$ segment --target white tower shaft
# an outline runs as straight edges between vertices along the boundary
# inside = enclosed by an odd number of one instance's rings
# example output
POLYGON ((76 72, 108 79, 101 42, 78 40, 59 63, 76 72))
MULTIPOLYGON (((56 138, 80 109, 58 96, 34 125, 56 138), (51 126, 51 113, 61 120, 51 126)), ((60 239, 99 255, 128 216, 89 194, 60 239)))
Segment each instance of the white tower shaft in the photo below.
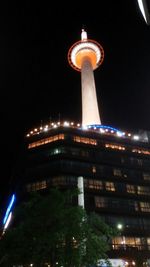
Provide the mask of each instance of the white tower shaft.
POLYGON ((95 82, 93 70, 90 58, 86 57, 82 59, 81 73, 81 77, 82 97, 82 125, 84 126, 94 124, 101 124, 101 122, 98 107, 96 92, 95 82))

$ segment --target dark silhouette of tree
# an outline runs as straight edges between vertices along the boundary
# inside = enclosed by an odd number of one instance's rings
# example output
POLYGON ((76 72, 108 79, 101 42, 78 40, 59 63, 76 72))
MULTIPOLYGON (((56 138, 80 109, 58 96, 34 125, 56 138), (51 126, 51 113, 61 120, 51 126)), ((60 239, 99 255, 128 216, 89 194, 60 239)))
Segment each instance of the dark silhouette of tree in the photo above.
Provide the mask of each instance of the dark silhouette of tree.
POLYGON ((104 223, 95 213, 87 214, 83 208, 77 205, 73 204, 73 200, 79 192, 75 191, 68 191, 62 192, 57 189, 51 189, 43 195, 38 192, 29 194, 28 201, 23 202, 16 207, 14 214, 13 221, 8 229, 0 241, 0 255, 4 266, 15 266, 19 265, 28 266, 31 264, 34 266, 69 267, 75 267, 96 265, 99 259, 105 259, 107 262, 107 252, 109 248, 109 241, 115 233, 113 229, 104 223))

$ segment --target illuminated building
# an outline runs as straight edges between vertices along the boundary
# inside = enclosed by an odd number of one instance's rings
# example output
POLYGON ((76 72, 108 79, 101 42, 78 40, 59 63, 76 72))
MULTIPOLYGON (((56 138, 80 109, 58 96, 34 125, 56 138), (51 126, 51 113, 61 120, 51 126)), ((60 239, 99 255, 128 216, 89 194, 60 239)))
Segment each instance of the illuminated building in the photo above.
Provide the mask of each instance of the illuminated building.
POLYGON ((82 125, 101 124, 101 120, 100 118, 97 100, 95 84, 94 75, 93 70, 94 70, 99 67, 102 63, 104 58, 104 51, 101 45, 97 42, 93 40, 87 38, 87 34, 85 30, 83 29, 82 28, 81 39, 81 40, 72 45, 68 53, 68 60, 70 65, 76 70, 81 71, 82 103, 82 125))
MULTIPOLYGON (((108 256, 116 261, 122 260, 126 261, 126 266, 135 266, 137 260, 147 261, 150 257, 150 171, 150 133, 142 131, 136 133, 131 133, 122 131, 110 126, 101 125, 97 104, 96 93, 94 93, 94 102, 89 103, 83 100, 83 113, 82 124, 77 124, 70 122, 63 122, 61 121, 48 123, 29 131, 26 136, 25 140, 26 150, 26 161, 24 165, 24 174, 19 175, 17 187, 21 193, 39 190, 45 190, 50 187, 55 186, 62 188, 66 188, 77 187, 79 177, 83 177, 84 185, 84 206, 87 212, 94 211, 98 213, 104 220, 104 221, 112 226, 120 229, 120 234, 111 241, 111 248, 108 256), (96 107, 93 117, 89 117, 90 103, 96 107), (88 107, 87 114, 84 112, 88 107), (20 181, 20 187, 18 186, 20 181)), ((82 75, 82 63, 89 62, 96 60, 95 51, 91 52, 91 47, 86 50, 84 46, 79 53, 79 62, 81 61, 81 65, 76 64, 72 56, 75 48, 75 57, 77 60, 79 45, 83 43, 89 43, 85 31, 82 31, 83 39, 75 44, 70 50, 68 55, 70 64, 76 69, 81 68, 81 77, 82 75), (90 59, 83 61, 87 53, 90 59)), ((90 78, 93 74, 94 67, 88 67, 89 74, 90 78)), ((92 76, 92 95, 95 90, 94 76, 92 76)), ((82 84, 82 90, 90 90, 82 84)), ((101 50, 101 63, 103 59, 103 50, 101 50)), ((85 81, 87 77, 83 74, 85 81)))
POLYGON ((115 260, 123 259, 127 262, 135 263, 140 257, 144 261, 149 258, 150 248, 150 152, 150 140, 148 132, 138 133, 135 134, 122 131, 109 126, 99 125, 94 125, 90 126, 86 129, 79 124, 64 122, 53 123, 44 126, 36 128, 29 132, 26 137, 27 151, 28 160, 26 166, 26 172, 24 178, 24 184, 23 188, 28 191, 45 190, 47 187, 56 186, 63 188, 77 187, 78 177, 83 177, 84 183, 84 207, 88 212, 93 211, 97 212, 107 223, 115 227, 120 227, 120 235, 112 239, 111 250, 108 255, 115 260))

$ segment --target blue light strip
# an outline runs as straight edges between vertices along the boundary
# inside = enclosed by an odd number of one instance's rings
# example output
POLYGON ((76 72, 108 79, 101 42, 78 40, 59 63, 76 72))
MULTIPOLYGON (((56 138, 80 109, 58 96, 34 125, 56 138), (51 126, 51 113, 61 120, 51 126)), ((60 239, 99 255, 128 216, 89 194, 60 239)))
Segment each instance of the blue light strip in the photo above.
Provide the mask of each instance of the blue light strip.
POLYGON ((11 198, 10 202, 6 211, 3 221, 3 224, 4 226, 8 218, 10 212, 14 203, 14 202, 16 198, 14 193, 11 198))
POLYGON ((119 130, 115 128, 109 126, 98 124, 94 124, 86 126, 89 128, 103 129, 106 129, 114 131, 118 133, 119 133, 123 134, 124 133, 119 130))

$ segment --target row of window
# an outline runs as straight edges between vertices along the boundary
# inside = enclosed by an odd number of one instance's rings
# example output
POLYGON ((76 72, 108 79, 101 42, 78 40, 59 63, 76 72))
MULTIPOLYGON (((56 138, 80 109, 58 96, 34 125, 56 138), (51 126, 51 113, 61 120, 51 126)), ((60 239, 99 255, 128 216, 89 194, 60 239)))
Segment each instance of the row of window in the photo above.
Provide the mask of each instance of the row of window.
POLYGON ((140 201, 128 200, 113 198, 103 197, 95 196, 95 205, 97 208, 114 209, 119 211, 121 209, 126 212, 130 210, 131 213, 131 211, 136 212, 150 212, 150 202, 144 202, 140 201))
MULTIPOLYGON (((131 176, 132 178, 132 173, 134 177, 134 172, 133 174, 134 170, 133 172, 131 171, 132 172, 127 172, 119 168, 114 168, 113 171, 113 175, 117 177, 120 177, 127 178, 131 176)), ((146 172, 143 172, 142 175, 143 180, 148 181, 150 181, 150 173, 146 172)), ((137 172, 136 174, 137 178, 139 176, 137 172)))
MULTIPOLYGON (((123 167, 122 166, 116 167, 102 163, 100 164, 93 164, 87 161, 87 162, 77 160, 67 159, 63 158, 60 160, 55 159, 55 161, 50 160, 49 156, 47 154, 46 159, 43 160, 43 155, 37 157, 37 159, 34 154, 33 160, 33 162, 31 157, 30 164, 31 166, 30 171, 30 175, 37 173, 37 175, 39 175, 39 171, 43 176, 42 172, 51 172, 55 171, 59 169, 59 172, 74 173, 74 175, 78 176, 82 175, 83 176, 90 176, 90 177, 98 180, 102 179, 113 180, 123 181, 124 183, 127 182, 132 185, 136 182, 147 184, 150 180, 150 170, 144 171, 141 169, 135 169, 123 167), (38 165, 37 166, 34 164, 38 163, 38 165)), ((149 163, 149 167, 150 169, 150 165, 149 163)))
MULTIPOLYGON (((150 202, 138 201, 132 200, 128 200, 113 198, 103 197, 99 196, 95 196, 95 206, 98 208, 111 208, 116 210, 122 208, 128 212, 128 208, 130 211, 139 212, 137 211, 146 212, 150 212, 150 202)), ((104 189, 108 191, 115 191, 115 188, 113 183, 112 182, 108 182, 102 183, 101 181, 97 181, 89 180, 85 179, 85 188, 98 189, 104 189)), ((48 181, 45 180, 36 182, 27 185, 27 191, 35 191, 45 189, 47 186, 47 182, 48 181)), ((54 177, 56 178, 52 179, 52 183, 54 186, 59 185, 68 185, 69 181, 69 176, 66 180, 66 178, 62 176, 58 177, 54 177)), ((75 178, 73 181, 75 182, 75 178)))
MULTIPOLYGON (((86 188, 94 190, 104 190, 114 192, 118 190, 119 190, 120 186, 116 183, 108 181, 104 182, 104 181, 89 179, 84 179, 84 184, 85 188, 86 188)), ((150 187, 142 186, 138 186, 127 184, 125 186, 126 192, 131 194, 146 195, 150 196, 150 187)), ((39 190, 44 189, 47 187, 46 180, 42 181, 40 181, 30 184, 28 184, 27 189, 27 191, 35 191, 39 190)), ((53 185, 67 185, 73 182, 68 178, 62 176, 58 177, 55 177, 52 181, 53 181, 53 185)), ((75 177, 73 185, 74 184, 76 183, 76 179, 75 177)))
POLYGON ((59 134, 57 135, 56 135, 49 137, 41 139, 37 141, 33 142, 28 145, 28 149, 29 149, 39 146, 44 145, 48 143, 54 142, 59 140, 63 140, 64 138, 64 134, 59 134))
POLYGON ((145 238, 143 237, 132 237, 118 236, 120 237, 116 237, 112 239, 112 248, 115 249, 122 249, 120 248, 127 250, 125 249, 136 248, 138 250, 143 250, 145 249, 150 250, 150 237, 145 238))
MULTIPOLYGON (((84 180, 85 187, 90 189, 101 190, 112 191, 116 192, 115 191, 120 188, 120 183, 119 185, 116 183, 108 181, 104 182, 99 180, 87 179, 84 180)), ((127 184, 125 185, 126 189, 127 194, 128 193, 142 195, 146 195, 150 196, 150 187, 143 186, 139 186, 127 184)), ((121 186, 124 187, 124 185, 121 186)))
POLYGON ((105 221, 107 224, 111 225, 116 228, 118 228, 118 224, 121 224, 122 226, 122 231, 130 230, 130 228, 132 232, 137 230, 137 229, 142 231, 145 230, 145 231, 150 229, 150 218, 146 217, 146 218, 142 216, 136 217, 120 216, 114 215, 116 216, 104 215, 100 215, 101 219, 105 221))
MULTIPOLYGON (((29 149, 32 148, 43 145, 59 140, 63 140, 65 138, 64 134, 60 134, 45 138, 44 138, 34 142, 30 143, 28 146, 29 149)), ((97 140, 92 138, 90 138, 79 136, 73 136, 73 141, 75 142, 87 144, 93 145, 97 145, 97 140)), ((126 147, 122 145, 109 143, 106 143, 105 146, 106 148, 118 150, 126 150, 126 147)), ((141 154, 150 155, 150 150, 147 149, 135 148, 130 150, 132 151, 132 152, 141 154)))

